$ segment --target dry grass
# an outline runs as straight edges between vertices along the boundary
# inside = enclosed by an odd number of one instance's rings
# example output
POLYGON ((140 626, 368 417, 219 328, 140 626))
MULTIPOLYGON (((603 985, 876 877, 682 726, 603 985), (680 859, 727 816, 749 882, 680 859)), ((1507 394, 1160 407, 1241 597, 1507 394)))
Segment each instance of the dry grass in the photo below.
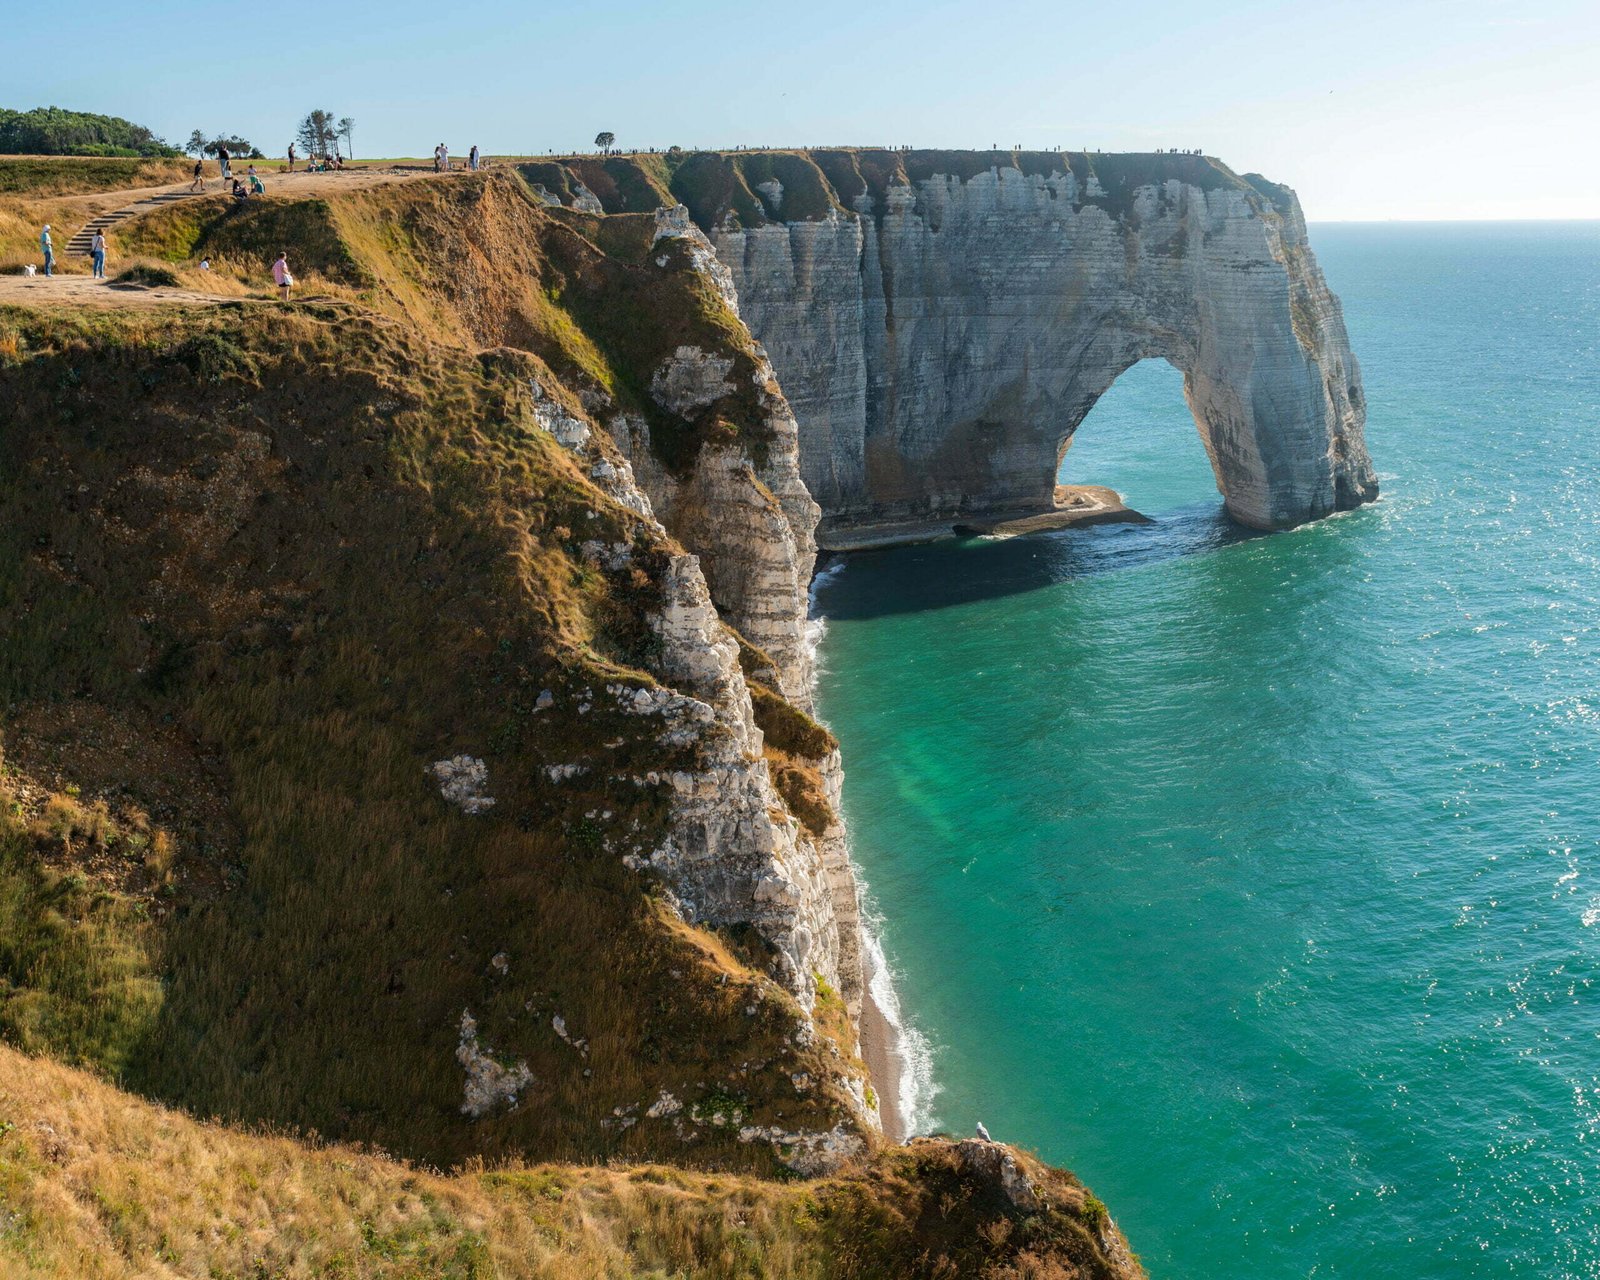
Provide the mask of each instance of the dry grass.
POLYGON ((52 224, 57 272, 86 275, 91 269, 87 258, 67 257, 65 248, 72 235, 96 215, 128 205, 132 190, 177 183, 187 177, 187 161, 107 158, 45 157, 0 157, 0 274, 17 273, 25 263, 41 264, 37 240, 44 224, 52 224))
POLYGON ((68 795, 53 795, 27 825, 11 812, 0 816, 0 1032, 13 1043, 116 1074, 124 1069, 136 1045, 149 1029, 160 1003, 159 985, 152 973, 150 950, 155 940, 148 905, 79 870, 78 862, 123 837, 102 800, 87 807, 68 795))
POLYGON ((1138 1272, 1081 1187, 1030 1164, 1053 1207, 1031 1219, 1012 1213, 991 1187, 962 1173, 947 1144, 924 1142, 828 1181, 784 1183, 650 1166, 619 1168, 539 1165, 466 1170, 449 1177, 364 1151, 233 1130, 140 1102, 81 1073, 0 1048, 0 1271, 16 1280, 130 1280, 151 1277, 533 1280, 692 1276, 710 1280, 936 1277, 1132 1280, 1138 1272))
MULTIPOLYGON (((166 823, 176 835, 176 906, 136 948, 139 982, 160 980, 160 1010, 140 1009, 102 1065, 139 1089, 230 1117, 298 1124, 440 1160, 534 1152, 567 1158, 660 1156, 737 1167, 771 1168, 772 1153, 721 1130, 614 1124, 615 1107, 647 1107, 664 1088, 684 1099, 731 1095, 751 1122, 828 1129, 849 1110, 826 1086, 797 1096, 792 1072, 828 1079, 826 1047, 789 1044, 797 1012, 745 945, 733 980, 666 923, 649 885, 620 863, 624 852, 655 847, 667 812, 659 791, 611 781, 681 765, 603 694, 606 682, 649 683, 650 637, 638 620, 655 605, 655 574, 670 548, 632 513, 606 499, 532 421, 527 377, 558 385, 534 357, 501 351, 486 359, 420 340, 411 327, 346 305, 245 303, 198 313, 0 318, 17 353, 0 377, 16 425, 0 443, 0 608, 14 621, 0 640, 0 706, 93 706, 129 724, 172 725, 221 764, 233 835, 166 823), (454 1054, 461 1009, 471 1008, 494 1052, 528 1064, 538 1083, 518 1109, 472 1125, 459 1114, 462 1079, 454 1054), (423 775, 424 764, 463 751, 488 759, 496 809, 471 821, 445 806, 423 775), (604 574, 582 560, 580 541, 635 541, 633 568, 604 574), (557 1014, 590 1046, 584 1057, 551 1032, 557 1014), (558 786, 541 769, 569 762, 589 772, 558 786), (502 950, 512 958, 504 977, 488 964, 502 950), (557 706, 534 714, 545 687, 557 706)), ((57 976, 44 988, 65 1026, 102 1020, 98 978, 57 976)), ((20 961, 7 972, 24 989, 40 985, 20 961)), ((125 780, 137 789, 149 771, 129 757, 125 780)), ((199 782, 177 806, 212 802, 199 782)), ((51 1048, 48 1026, 27 1043, 51 1048)))
POLYGON ((51 224, 55 253, 55 270, 66 273, 87 274, 90 270, 89 260, 65 256, 66 243, 74 232, 98 213, 118 206, 124 201, 119 196, 85 199, 46 199, 40 200, 0 198, 0 274, 17 274, 25 263, 42 265, 39 243, 40 232, 46 223, 51 224))
POLYGON ((657 266, 651 251, 652 214, 601 219, 543 208, 516 176, 500 173, 390 184, 301 200, 262 199, 239 207, 222 197, 180 202, 117 228, 112 249, 189 268, 206 255, 216 275, 256 291, 278 249, 287 248, 302 291, 358 302, 398 317, 431 342, 475 349, 502 345, 536 353, 571 387, 597 389, 650 421, 654 446, 669 468, 685 470, 705 441, 741 441, 755 454, 765 447, 764 422, 753 388, 753 355, 748 334, 682 254, 663 245, 653 253, 670 255, 667 269, 657 266), (648 391, 649 377, 662 361, 684 343, 733 354, 732 393, 702 408, 688 423, 662 410, 648 391))
POLYGON ((156 158, 34 156, 0 156, 0 196, 37 198, 121 191, 176 183, 188 177, 192 162, 181 157, 156 158))

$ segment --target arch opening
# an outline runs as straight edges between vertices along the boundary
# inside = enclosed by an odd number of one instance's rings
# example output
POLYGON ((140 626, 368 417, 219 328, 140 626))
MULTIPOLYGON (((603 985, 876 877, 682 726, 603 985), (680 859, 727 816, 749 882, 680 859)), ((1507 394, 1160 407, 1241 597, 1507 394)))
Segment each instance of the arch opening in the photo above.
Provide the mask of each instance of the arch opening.
POLYGON ((1209 454, 1184 394, 1184 374, 1165 358, 1153 357, 1139 360, 1123 371, 1094 403, 1060 447, 1055 482, 1061 486, 1096 486, 1115 490, 1131 509, 1151 517, 1179 509, 1219 508, 1223 501, 1209 454))

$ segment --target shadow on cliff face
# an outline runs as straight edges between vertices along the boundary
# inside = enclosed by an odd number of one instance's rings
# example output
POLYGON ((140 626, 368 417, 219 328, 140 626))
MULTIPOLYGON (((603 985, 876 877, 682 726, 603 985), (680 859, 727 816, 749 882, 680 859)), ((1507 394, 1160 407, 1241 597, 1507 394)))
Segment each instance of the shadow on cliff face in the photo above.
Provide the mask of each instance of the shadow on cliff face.
POLYGON ((1163 512, 1148 525, 1113 524, 1005 539, 966 538, 882 550, 846 553, 823 564, 813 587, 813 612, 829 618, 855 620, 938 609, 1038 590, 1069 579, 1126 571, 1186 556, 1205 553, 1265 535, 1232 523, 1214 498, 1163 512))

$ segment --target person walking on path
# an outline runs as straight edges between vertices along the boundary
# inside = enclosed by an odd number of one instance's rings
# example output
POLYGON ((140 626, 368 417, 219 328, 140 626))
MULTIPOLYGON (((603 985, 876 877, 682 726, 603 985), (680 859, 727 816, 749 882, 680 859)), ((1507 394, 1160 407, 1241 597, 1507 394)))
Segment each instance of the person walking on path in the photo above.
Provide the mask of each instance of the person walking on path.
POLYGON ((45 224, 40 235, 40 245, 44 261, 44 273, 46 277, 53 276, 53 270, 54 258, 50 224, 45 224))
POLYGON ((287 256, 286 251, 281 251, 272 268, 272 275, 275 283, 281 291, 281 296, 284 301, 289 300, 290 292, 294 282, 287 264, 287 256))
POLYGON ((230 163, 230 154, 226 146, 219 146, 217 154, 222 179, 226 182, 231 176, 230 163))
POLYGON ((450 163, 448 146, 442 142, 440 145, 440 150, 443 172, 450 172, 450 163))
POLYGON ((93 278, 100 279, 105 279, 106 241, 102 231, 96 230, 91 243, 91 253, 93 268, 93 278))
POLYGON ((197 159, 194 166, 193 173, 193 179, 190 189, 192 191, 204 190, 203 159, 197 159))

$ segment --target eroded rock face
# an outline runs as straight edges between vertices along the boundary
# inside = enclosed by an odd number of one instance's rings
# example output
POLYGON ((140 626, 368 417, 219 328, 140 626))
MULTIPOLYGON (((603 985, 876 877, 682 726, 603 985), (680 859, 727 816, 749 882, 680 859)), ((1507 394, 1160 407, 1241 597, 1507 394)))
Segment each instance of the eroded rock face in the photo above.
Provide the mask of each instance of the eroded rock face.
MULTIPOLYGON (((771 448, 763 471, 773 477, 772 489, 756 475, 755 464, 733 449, 705 449, 691 478, 676 483, 655 462, 644 426, 621 417, 613 428, 639 466, 616 456, 569 407, 535 384, 534 419, 569 451, 609 495, 652 521, 658 515, 652 497, 676 512, 687 544, 701 554, 675 555, 662 577, 662 607, 649 621, 661 644, 653 670, 665 688, 607 687, 630 713, 660 718, 663 744, 694 749, 695 765, 642 780, 670 791, 671 818, 668 837, 641 862, 662 877, 686 919, 708 925, 752 924, 774 946, 780 978, 808 1011, 815 1003, 818 976, 851 998, 860 990, 859 907, 841 830, 815 841, 789 812, 772 783, 735 639, 712 597, 700 555, 714 559, 726 589, 725 616, 759 644, 771 644, 781 682, 810 704, 810 667, 803 633, 816 511, 797 476, 793 419, 774 384, 761 403, 787 423, 789 446, 771 448), (778 494, 788 491, 798 531, 778 494), (690 503, 701 518, 688 520, 682 504, 690 503)), ((727 376, 727 360, 684 347, 672 356, 665 379, 673 394, 696 398, 703 383, 727 376)), ((594 543, 597 563, 626 567, 631 549, 594 543)), ((552 782, 575 775, 580 765, 546 766, 552 782)), ((771 371, 758 361, 763 386, 771 371)))
POLYGON ((832 884, 822 854, 783 805, 772 786, 735 643, 722 624, 706 588, 697 557, 686 555, 674 559, 666 575, 663 610, 651 622, 661 640, 661 676, 699 699, 710 709, 709 724, 700 736, 698 768, 671 774, 673 813, 671 836, 648 860, 674 890, 686 919, 711 925, 753 923, 776 949, 780 973, 807 1010, 815 1002, 815 974, 843 985, 849 963, 857 964, 854 933, 841 927, 832 884))
MULTIPOLYGON (((701 577, 720 617, 773 660, 770 683, 790 701, 809 711, 813 706, 813 665, 806 634, 809 586, 816 555, 815 532, 821 513, 801 477, 798 424, 764 351, 756 346, 749 376, 754 384, 764 448, 750 453, 735 445, 702 447, 688 476, 674 476, 661 465, 652 450, 648 425, 635 415, 617 414, 609 427, 653 513, 696 557, 701 577)), ((798 902, 811 905, 813 893, 827 899, 826 911, 806 905, 817 919, 789 936, 821 948, 822 971, 858 1017, 864 990, 858 890, 843 825, 836 819, 814 839, 801 832, 795 837, 807 868, 798 902)), ((661 407, 684 416, 726 394, 733 367, 725 355, 682 345, 652 375, 652 395, 661 407)), ((685 209, 678 207, 657 213, 656 241, 677 240, 735 317, 740 313, 731 275, 685 209)), ((842 773, 837 752, 819 768, 834 814, 838 814, 842 773)), ((771 883, 761 890, 760 902, 767 913, 782 909, 789 892, 771 883)), ((698 785, 681 789, 680 813, 699 812, 698 785)), ((727 906, 710 906, 725 894, 697 894, 697 907, 727 919, 727 906)), ((680 840, 675 858, 698 840, 680 840)), ((728 905, 740 900, 736 891, 725 897, 728 905)), ((747 829, 763 830, 759 819, 747 829)))
POLYGON ((1310 253, 1299 203, 1290 191, 1252 178, 1209 189, 1173 178, 1136 189, 1126 209, 1090 201, 1073 173, 1026 174, 1003 161, 965 180, 940 175, 855 198, 855 210, 815 220, 712 229, 717 251, 734 276, 743 318, 768 351, 799 424, 801 473, 824 514, 817 540, 827 548, 941 532, 957 519, 1049 509, 1057 467, 1075 428, 1116 377, 1140 358, 1164 357, 1185 373, 1185 391, 1231 517, 1254 528, 1283 528, 1370 501, 1378 490, 1363 440, 1365 401, 1339 307, 1310 253))
POLYGON ((508 1066, 499 1061, 492 1052, 480 1044, 476 1020, 469 1011, 464 1010, 461 1016, 456 1057, 464 1073, 464 1099, 459 1110, 475 1120, 503 1107, 515 1107, 519 1094, 533 1082, 531 1072, 524 1061, 508 1066))
POLYGON ((699 555, 713 597, 728 623, 774 660, 773 683, 786 698, 809 710, 812 704, 812 663, 805 639, 809 584, 816 553, 814 533, 820 513, 800 477, 796 423, 792 412, 771 378, 770 367, 762 358, 757 374, 770 442, 760 461, 734 446, 703 447, 689 476, 673 477, 656 462, 650 448, 648 425, 636 418, 621 414, 612 422, 613 437, 632 460, 635 473, 664 526, 699 555))

